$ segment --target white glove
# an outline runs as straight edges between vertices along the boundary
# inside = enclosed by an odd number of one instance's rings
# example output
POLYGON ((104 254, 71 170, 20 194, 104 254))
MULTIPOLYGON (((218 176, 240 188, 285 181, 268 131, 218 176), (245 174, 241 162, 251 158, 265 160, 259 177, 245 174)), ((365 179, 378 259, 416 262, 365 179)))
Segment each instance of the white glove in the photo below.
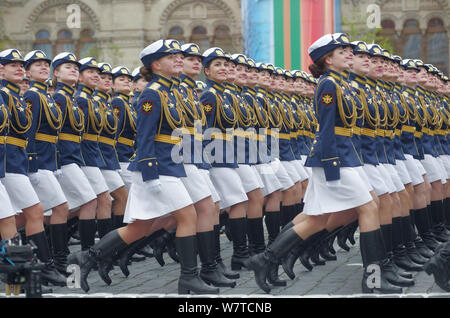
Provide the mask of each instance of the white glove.
POLYGON ((59 178, 60 177, 62 176, 62 170, 60 169, 56 170, 54 173, 55 177, 59 178))
POLYGON ((162 190, 162 185, 159 179, 155 179, 146 182, 149 187, 149 188, 151 192, 160 193, 162 190))
POLYGON ((341 181, 340 179, 339 180, 327 181, 326 184, 328 187, 339 187, 341 185, 341 181))

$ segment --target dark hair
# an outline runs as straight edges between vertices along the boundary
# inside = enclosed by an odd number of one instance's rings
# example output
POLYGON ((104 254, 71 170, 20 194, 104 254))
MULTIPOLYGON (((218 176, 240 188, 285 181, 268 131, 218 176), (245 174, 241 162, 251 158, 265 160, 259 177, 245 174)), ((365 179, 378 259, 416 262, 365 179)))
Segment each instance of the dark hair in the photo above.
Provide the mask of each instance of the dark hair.
POLYGON ((327 72, 327 68, 328 69, 325 63, 325 59, 331 56, 332 56, 334 51, 331 51, 320 58, 313 64, 309 65, 309 69, 312 75, 316 78, 318 78, 327 72))
POLYGON ((147 66, 147 67, 144 66, 140 68, 140 73, 143 78, 148 82, 151 82, 153 76, 153 72, 151 66, 147 66))

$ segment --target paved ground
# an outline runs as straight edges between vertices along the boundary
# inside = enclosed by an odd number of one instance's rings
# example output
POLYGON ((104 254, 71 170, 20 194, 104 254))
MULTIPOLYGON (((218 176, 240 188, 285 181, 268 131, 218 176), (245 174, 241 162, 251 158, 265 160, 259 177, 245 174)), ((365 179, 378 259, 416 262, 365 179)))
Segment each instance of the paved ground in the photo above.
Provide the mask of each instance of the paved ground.
MULTIPOLYGON (((235 288, 221 288, 220 297, 244 297, 296 297, 300 296, 307 297, 380 297, 374 296, 361 295, 361 285, 362 269, 361 258, 358 245, 352 247, 349 253, 335 245, 338 261, 329 262, 324 266, 316 266, 313 271, 309 272, 298 262, 295 267, 296 278, 292 281, 280 270, 280 278, 288 280, 287 287, 272 288, 271 295, 267 295, 258 288, 254 280, 253 272, 243 270, 235 288)), ((166 265, 161 268, 154 258, 148 258, 144 261, 133 263, 129 268, 131 273, 129 277, 125 278, 118 267, 109 274, 113 282, 109 287, 102 281, 96 272, 91 273, 88 280, 91 289, 88 295, 80 289, 53 287, 54 293, 43 295, 47 298, 62 297, 109 297, 177 297, 177 284, 179 273, 179 265, 173 261, 168 255, 164 254, 166 265)), ((387 297, 428 298, 450 298, 450 293, 444 293, 434 282, 432 277, 423 272, 415 273, 415 286, 404 289, 403 295, 391 295, 387 297)), ((229 267, 232 250, 232 243, 223 235, 221 236, 222 256, 225 262, 229 267)), ((0 297, 4 297, 4 285, 0 283, 0 297)), ((80 245, 71 246, 71 250, 78 250, 80 245)), ((356 236, 358 242, 358 232, 356 236)))

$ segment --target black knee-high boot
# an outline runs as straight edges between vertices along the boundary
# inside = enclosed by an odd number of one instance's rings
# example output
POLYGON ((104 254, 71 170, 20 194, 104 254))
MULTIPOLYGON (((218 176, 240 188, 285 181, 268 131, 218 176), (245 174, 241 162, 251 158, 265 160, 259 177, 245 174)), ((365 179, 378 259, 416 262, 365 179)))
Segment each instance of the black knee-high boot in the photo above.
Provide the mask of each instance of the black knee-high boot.
POLYGON ((350 248, 346 243, 346 242, 348 238, 348 234, 351 229, 352 225, 353 224, 348 224, 344 226, 344 227, 337 235, 337 243, 340 248, 348 252, 349 250, 350 252, 350 248))
POLYGON ((445 226, 450 232, 450 198, 445 198, 443 202, 444 210, 445 222, 445 226))
POLYGON ((296 210, 296 205, 292 205, 286 206, 281 204, 280 211, 280 226, 283 227, 292 220, 292 218, 295 212, 292 212, 296 210))
POLYGON ((410 210, 410 230, 413 241, 419 254, 428 259, 432 257, 434 254, 432 250, 426 245, 420 236, 416 234, 415 220, 414 216, 416 212, 415 210, 410 210))
POLYGON ((417 229, 419 235, 427 247, 434 252, 439 245, 439 242, 437 242, 431 230, 431 223, 429 219, 428 214, 427 208, 421 208, 423 209, 412 210, 414 222, 417 229))
POLYGON ((214 238, 215 258, 216 262, 218 265, 218 270, 222 272, 223 275, 229 279, 236 279, 240 278, 240 274, 236 272, 229 270, 224 263, 222 257, 221 259, 220 244, 220 231, 221 227, 220 224, 216 224, 218 225, 214 225, 214 238))
POLYGON ((95 244, 95 234, 97 229, 96 226, 96 220, 94 219, 91 219, 87 220, 79 220, 78 224, 81 244, 81 250, 83 251, 87 250, 92 246, 95 244))
POLYGON ((263 221, 263 218, 247 218, 247 231, 248 245, 248 249, 250 256, 260 253, 265 250, 264 232, 263 221))
POLYGON ((62 274, 66 276, 68 275, 67 270, 68 263, 67 262, 67 258, 70 253, 68 246, 68 242, 67 237, 68 233, 67 222, 62 224, 49 224, 50 235, 52 243, 53 255, 54 263, 57 270, 62 274))
POLYGON ((431 201, 429 213, 430 219, 431 219, 432 231, 435 237, 438 241, 443 243, 447 242, 449 238, 449 234, 447 230, 444 225, 445 219, 443 201, 440 200, 436 201, 431 201))
MULTIPOLYGON (((268 246, 272 243, 280 233, 280 211, 272 211, 266 212, 264 218, 268 234, 268 246)), ((273 285, 282 287, 287 285, 287 282, 284 280, 280 280, 278 271, 280 263, 276 263, 271 265, 269 271, 267 279, 269 283, 273 285)), ((294 224, 290 222, 285 226, 292 227, 294 224)))
POLYGON ((436 284, 445 291, 450 292, 450 244, 448 243, 440 249, 424 266, 425 272, 429 275, 433 274, 436 284))
POLYGON ((126 226, 127 225, 123 222, 124 216, 125 215, 113 215, 112 220, 113 224, 113 228, 116 229, 126 226))
POLYGON ((392 266, 396 273, 400 276, 408 279, 412 279, 413 275, 410 273, 397 266, 393 260, 394 255, 393 250, 392 244, 393 240, 392 235, 392 224, 385 224, 380 227, 385 245, 387 256, 392 265, 392 266))
POLYGON ((44 285, 50 283, 56 286, 67 286, 66 277, 61 274, 57 271, 55 267, 54 262, 51 256, 51 252, 48 245, 48 241, 44 231, 39 233, 27 236, 27 241, 32 242, 36 245, 37 249, 37 257, 45 266, 41 273, 41 279, 44 285))
POLYGON ((215 258, 215 252, 214 231, 210 231, 206 232, 197 232, 198 248, 198 252, 201 262, 200 278, 206 283, 213 286, 218 287, 230 287, 234 288, 236 286, 236 282, 225 277, 223 273, 218 270, 218 265, 215 258))
POLYGON ((82 289, 86 292, 88 292, 90 288, 87 282, 88 275, 93 268, 98 264, 98 272, 103 281, 108 284, 111 284, 111 280, 108 275, 108 261, 114 253, 124 249, 128 246, 121 238, 117 230, 113 230, 108 233, 93 246, 87 250, 79 252, 73 254, 74 263, 79 265, 81 271, 80 284, 82 289))
POLYGON ((294 229, 290 228, 279 235, 272 244, 269 245, 264 252, 254 256, 249 259, 248 264, 248 268, 254 271, 255 275, 255 280, 259 287, 267 293, 269 293, 271 289, 266 281, 269 271, 271 264, 278 264, 279 260, 283 258, 293 247, 303 241, 301 237, 297 235, 294 229))
POLYGON ((249 254, 248 250, 246 233, 247 231, 247 218, 239 218, 235 219, 229 219, 230 230, 233 242, 233 253, 231 261, 231 270, 240 270, 244 267, 246 267, 246 263, 249 258, 249 254))
POLYGON ((162 228, 149 235, 127 246, 126 248, 119 252, 117 256, 120 269, 125 276, 128 277, 130 273, 128 267, 128 265, 134 254, 139 252, 143 247, 147 245, 153 240, 162 234, 164 231, 162 228))
POLYGON ((219 288, 212 287, 205 284, 199 277, 197 265, 197 238, 195 234, 194 236, 180 237, 175 237, 175 246, 180 259, 181 272, 178 284, 178 290, 179 294, 190 294, 190 292, 197 294, 219 294, 219 288))
POLYGON ((369 232, 360 232, 360 245, 364 272, 362 282, 362 293, 380 293, 384 294, 397 293, 402 293, 402 289, 391 284, 386 278, 386 272, 385 268, 388 261, 382 234, 380 229, 369 232), (374 275, 375 281, 369 281, 372 277, 371 273, 374 269, 375 271, 374 275))
POLYGON ((336 256, 331 254, 330 251, 330 240, 332 240, 338 232, 342 230, 343 227, 339 227, 334 230, 330 232, 326 231, 328 232, 324 239, 321 242, 319 246, 319 255, 324 259, 327 261, 332 261, 337 260, 336 256))
POLYGON ((392 218, 393 232, 392 230, 393 238, 393 244, 392 242, 394 256, 393 259, 396 265, 408 271, 419 271, 423 270, 423 266, 412 261, 407 254, 407 250, 404 244, 403 237, 403 230, 402 219, 403 218, 399 217, 392 218))
POLYGON ((401 216, 402 227, 402 231, 403 241, 406 248, 408 257, 414 262, 421 265, 425 264, 428 260, 428 258, 423 257, 418 251, 414 242, 411 230, 411 223, 410 216, 403 216, 402 218, 401 216))
POLYGON ((113 229, 112 219, 110 218, 106 219, 97 219, 97 229, 100 240, 102 238, 109 232, 113 229))

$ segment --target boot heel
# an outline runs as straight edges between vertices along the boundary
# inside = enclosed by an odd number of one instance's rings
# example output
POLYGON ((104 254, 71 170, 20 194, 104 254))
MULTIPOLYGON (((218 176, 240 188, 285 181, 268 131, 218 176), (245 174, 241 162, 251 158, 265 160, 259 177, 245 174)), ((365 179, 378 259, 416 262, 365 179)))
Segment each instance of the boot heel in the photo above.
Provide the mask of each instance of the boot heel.
POLYGON ((190 290, 184 287, 179 286, 178 289, 178 294, 181 295, 188 295, 190 294, 190 290))
POLYGON ((425 272, 429 275, 430 275, 434 272, 434 268, 433 264, 429 262, 430 263, 425 264, 424 267, 425 272))
POLYGON ((231 268, 233 271, 237 271, 242 269, 243 267, 243 265, 239 263, 231 263, 231 268))

